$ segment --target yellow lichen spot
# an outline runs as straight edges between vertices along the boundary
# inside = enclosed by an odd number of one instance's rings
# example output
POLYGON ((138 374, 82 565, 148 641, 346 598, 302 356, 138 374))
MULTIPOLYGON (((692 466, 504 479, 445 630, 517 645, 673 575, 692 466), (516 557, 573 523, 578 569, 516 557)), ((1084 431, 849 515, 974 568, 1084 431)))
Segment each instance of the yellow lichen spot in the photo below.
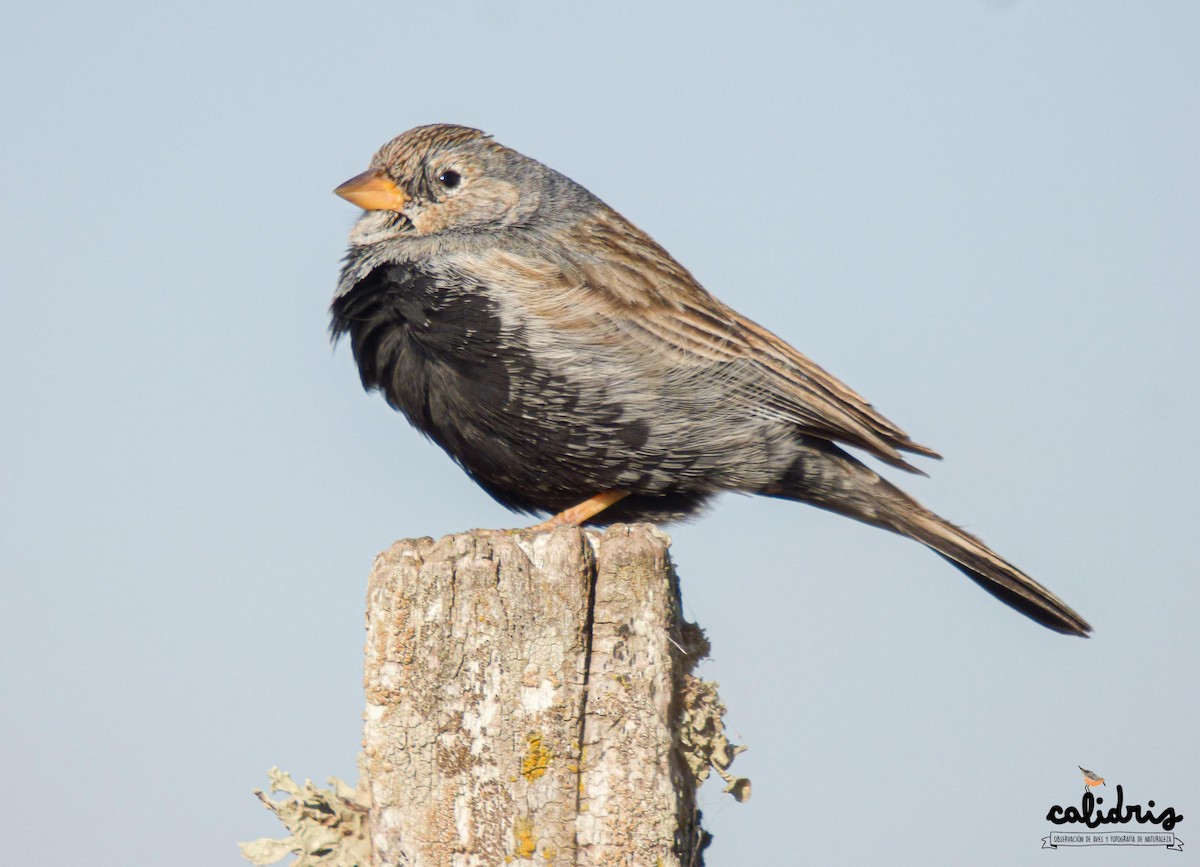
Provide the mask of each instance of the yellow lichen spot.
POLYGON ((553 862, 558 852, 553 847, 547 846, 542 848, 542 855, 545 860, 549 862, 553 862))
POLYGON ((530 783, 544 775, 552 757, 550 750, 545 746, 542 735, 537 732, 533 732, 528 735, 528 749, 522 760, 521 775, 530 783))
POLYGON ((533 822, 527 817, 519 816, 514 819, 513 832, 515 856, 522 859, 532 859, 536 851, 536 842, 533 835, 533 822))

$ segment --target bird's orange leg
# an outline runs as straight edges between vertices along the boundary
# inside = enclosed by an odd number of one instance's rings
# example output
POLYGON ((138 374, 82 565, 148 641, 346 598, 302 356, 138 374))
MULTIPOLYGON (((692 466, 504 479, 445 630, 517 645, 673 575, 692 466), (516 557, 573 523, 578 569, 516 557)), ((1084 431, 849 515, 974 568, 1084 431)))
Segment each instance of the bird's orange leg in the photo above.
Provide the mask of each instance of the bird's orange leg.
POLYGON ((529 528, 536 531, 547 530, 562 526, 578 526, 610 506, 627 496, 629 492, 612 490, 600 493, 584 501, 553 516, 544 522, 529 528))

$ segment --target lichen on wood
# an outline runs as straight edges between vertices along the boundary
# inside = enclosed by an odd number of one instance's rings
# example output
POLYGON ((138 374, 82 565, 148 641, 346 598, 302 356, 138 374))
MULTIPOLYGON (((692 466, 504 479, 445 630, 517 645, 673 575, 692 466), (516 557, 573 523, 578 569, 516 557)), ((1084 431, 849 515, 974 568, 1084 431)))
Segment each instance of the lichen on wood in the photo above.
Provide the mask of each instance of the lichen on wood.
POLYGON ((287 773, 273 767, 269 772, 270 793, 285 792, 284 798, 273 799, 259 789, 254 793, 266 807, 274 812, 290 833, 285 839, 262 838, 238 845, 244 858, 257 865, 275 864, 291 854, 297 856, 291 867, 363 867, 370 863, 370 845, 367 832, 369 796, 364 788, 355 788, 334 777, 329 778, 330 789, 319 789, 306 779, 303 787, 296 784, 287 773))

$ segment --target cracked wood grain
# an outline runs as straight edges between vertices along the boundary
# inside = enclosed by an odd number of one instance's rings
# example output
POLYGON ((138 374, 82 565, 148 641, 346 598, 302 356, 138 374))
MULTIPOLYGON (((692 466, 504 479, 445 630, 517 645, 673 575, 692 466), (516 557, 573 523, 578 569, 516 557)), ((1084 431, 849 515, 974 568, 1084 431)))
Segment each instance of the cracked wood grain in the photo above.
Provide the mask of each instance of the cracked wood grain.
POLYGON ((401 541, 377 558, 368 589, 364 746, 371 797, 370 832, 375 865, 491 865, 531 863, 577 865, 696 865, 704 844, 694 800, 696 781, 679 752, 678 704, 683 678, 692 663, 682 650, 678 587, 668 556, 669 538, 650 525, 617 525, 603 532, 561 528, 545 532, 477 532, 401 541))

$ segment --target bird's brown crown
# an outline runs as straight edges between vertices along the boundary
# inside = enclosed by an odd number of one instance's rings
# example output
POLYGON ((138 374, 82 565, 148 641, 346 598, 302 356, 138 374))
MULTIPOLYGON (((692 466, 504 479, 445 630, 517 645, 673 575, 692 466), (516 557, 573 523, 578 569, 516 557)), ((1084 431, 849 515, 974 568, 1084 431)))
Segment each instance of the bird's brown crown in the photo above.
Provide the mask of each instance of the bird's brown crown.
POLYGON ((393 139, 378 150, 371 160, 371 167, 385 170, 395 178, 411 177, 417 175, 417 170, 429 152, 475 143, 486 143, 489 147, 500 148, 490 135, 480 130, 464 126, 449 124, 432 124, 412 128, 393 139))

